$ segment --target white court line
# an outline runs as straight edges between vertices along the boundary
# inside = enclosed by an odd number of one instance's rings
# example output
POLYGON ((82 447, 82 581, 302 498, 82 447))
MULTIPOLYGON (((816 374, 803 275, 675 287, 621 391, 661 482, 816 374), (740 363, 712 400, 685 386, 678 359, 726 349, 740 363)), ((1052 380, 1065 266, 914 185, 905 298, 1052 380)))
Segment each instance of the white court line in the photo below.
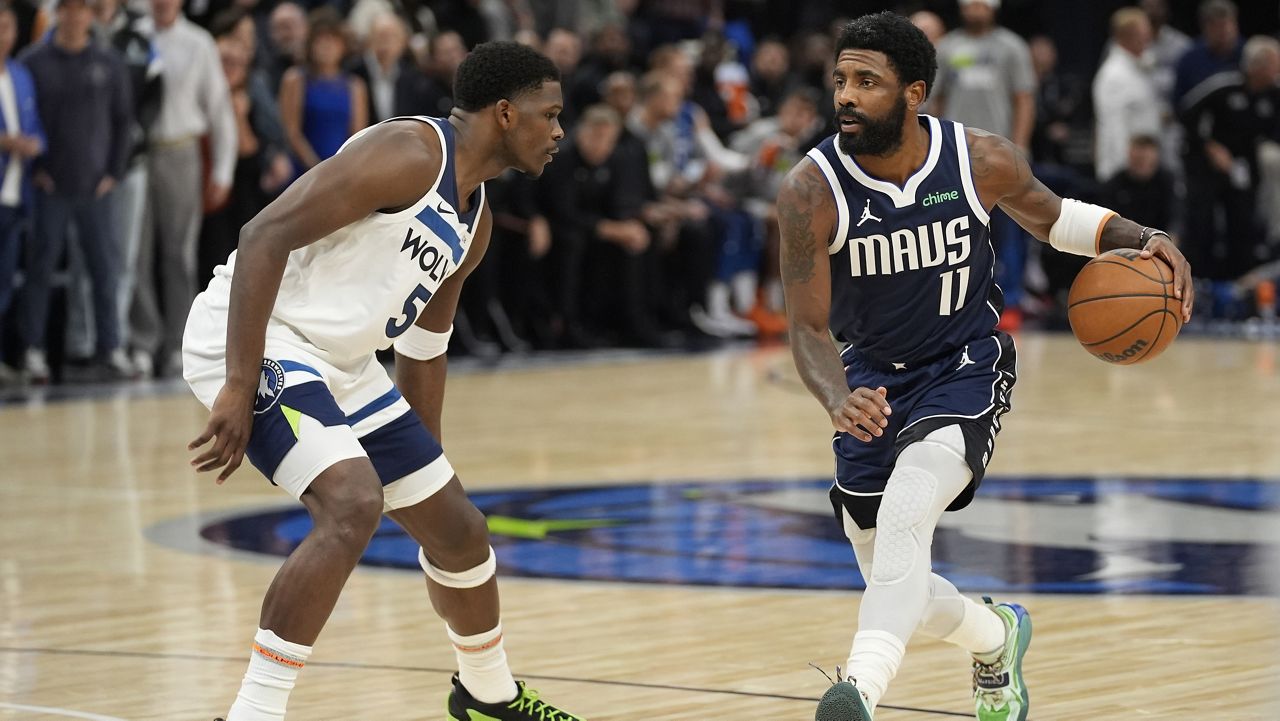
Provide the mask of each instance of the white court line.
POLYGON ((0 709, 7 709, 19 711, 26 711, 58 716, 81 719, 86 719, 90 721, 127 721, 118 717, 109 716, 54 707, 33 706, 0 702, 0 709))

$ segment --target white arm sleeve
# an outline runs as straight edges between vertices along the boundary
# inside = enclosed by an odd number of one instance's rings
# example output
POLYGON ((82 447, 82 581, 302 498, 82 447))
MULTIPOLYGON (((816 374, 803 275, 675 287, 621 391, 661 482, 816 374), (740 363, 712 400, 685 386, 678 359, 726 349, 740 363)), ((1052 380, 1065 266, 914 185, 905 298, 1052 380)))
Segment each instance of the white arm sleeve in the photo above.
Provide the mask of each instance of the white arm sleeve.
POLYGON ((1068 198, 1063 198, 1061 206, 1060 216, 1050 229, 1049 242, 1055 249, 1065 252, 1090 257, 1095 257, 1099 253, 1098 245, 1104 224, 1117 213, 1109 209, 1068 198))

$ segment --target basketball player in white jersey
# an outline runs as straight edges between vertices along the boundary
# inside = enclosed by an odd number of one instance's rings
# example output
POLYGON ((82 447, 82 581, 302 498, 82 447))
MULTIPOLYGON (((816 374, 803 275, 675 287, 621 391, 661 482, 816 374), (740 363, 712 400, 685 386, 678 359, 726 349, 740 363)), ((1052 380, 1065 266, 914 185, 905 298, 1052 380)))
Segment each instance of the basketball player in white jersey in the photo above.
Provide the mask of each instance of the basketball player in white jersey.
POLYGON ((576 717, 552 707, 510 674, 503 645, 494 559, 484 517, 470 501, 441 450, 441 406, 445 382, 447 345, 462 283, 483 257, 490 238, 492 212, 486 207, 484 182, 509 168, 539 176, 564 135, 557 118, 563 104, 559 73, 548 58, 517 43, 498 42, 479 45, 458 68, 451 117, 394 119, 360 132, 334 156, 307 173, 242 229, 238 247, 191 308, 184 340, 184 377, 211 413, 206 428, 189 446, 203 451, 191 462, 200 472, 217 471, 222 484, 245 458, 308 509, 315 527, 286 560, 266 593, 247 671, 226 721, 277 721, 284 718, 288 696, 348 577, 386 513, 417 542, 431 604, 446 623, 459 666, 446 708, 454 721, 507 720, 570 721, 576 717), (375 351, 395 346, 395 383, 374 356, 375 351))
POLYGON ((1170 265, 1184 320, 1190 320, 1194 293, 1188 263, 1164 232, 1140 226, 1104 208, 1057 197, 1033 176, 1024 155, 1007 139, 918 113, 937 72, 934 50, 922 32, 900 15, 882 12, 851 21, 839 36, 833 80, 838 133, 819 144, 789 174, 778 197, 783 277, 795 363, 806 386, 828 412, 835 430, 836 482, 831 491, 832 505, 852 545, 867 587, 858 610, 858 626, 846 668, 849 680, 838 679, 818 705, 817 721, 868 721, 901 663, 908 639, 916 632, 952 643, 972 653, 975 714, 979 721, 1026 721, 1029 701, 1021 664, 1031 637, 1030 615, 1019 604, 982 605, 962 596, 950 582, 931 571, 931 542, 941 514, 968 505, 989 461, 1016 375, 1012 337, 995 330, 1004 298, 994 282, 994 255, 989 242, 989 214, 997 204, 1033 235, 1060 250, 1088 256, 1116 248, 1135 248, 1170 265), (832 335, 846 347, 837 351, 832 335))

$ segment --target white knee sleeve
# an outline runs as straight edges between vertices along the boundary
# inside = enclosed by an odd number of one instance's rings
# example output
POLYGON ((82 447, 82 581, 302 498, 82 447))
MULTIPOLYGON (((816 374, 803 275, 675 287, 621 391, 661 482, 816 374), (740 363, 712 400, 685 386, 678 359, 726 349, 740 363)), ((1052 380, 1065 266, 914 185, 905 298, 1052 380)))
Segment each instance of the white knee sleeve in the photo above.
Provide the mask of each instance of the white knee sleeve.
POLYGON ((432 565, 426 557, 424 551, 420 548, 418 556, 420 564, 426 574, 432 581, 449 588, 464 589, 474 588, 484 584, 496 574, 496 556, 490 546, 488 558, 481 564, 473 568, 458 572, 445 571, 432 565))
POLYGON ((876 531, 875 527, 868 529, 861 529, 851 517, 847 510, 842 510, 844 531, 853 548, 859 569, 865 581, 869 581, 874 559, 874 544, 876 536, 876 531))
POLYGON ((909 445, 902 451, 887 484, 877 517, 877 529, 871 582, 881 585, 892 585, 900 582, 911 573, 925 548, 931 544, 934 527, 944 509, 969 483, 972 473, 964 459, 964 438, 959 426, 952 425, 934 431, 921 441, 909 445))

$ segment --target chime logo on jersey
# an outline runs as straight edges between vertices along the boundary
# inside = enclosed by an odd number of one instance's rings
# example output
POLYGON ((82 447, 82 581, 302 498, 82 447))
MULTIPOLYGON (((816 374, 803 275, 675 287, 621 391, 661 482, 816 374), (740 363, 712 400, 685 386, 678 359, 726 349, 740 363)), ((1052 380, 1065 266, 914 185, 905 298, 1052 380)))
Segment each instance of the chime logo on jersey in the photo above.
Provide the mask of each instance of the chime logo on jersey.
POLYGON ((951 266, 962 264, 969 258, 971 250, 970 221, 968 214, 946 221, 936 221, 913 229, 907 228, 892 231, 889 235, 875 234, 848 240, 851 276, 855 277, 893 274, 940 266, 945 263, 951 266))

